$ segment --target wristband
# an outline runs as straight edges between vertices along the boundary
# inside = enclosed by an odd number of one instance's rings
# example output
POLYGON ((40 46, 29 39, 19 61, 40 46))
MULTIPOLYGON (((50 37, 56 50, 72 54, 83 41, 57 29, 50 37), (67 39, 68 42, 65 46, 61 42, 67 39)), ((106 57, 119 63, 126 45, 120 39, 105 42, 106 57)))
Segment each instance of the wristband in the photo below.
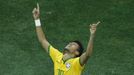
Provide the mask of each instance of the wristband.
POLYGON ((38 20, 35 20, 35 26, 38 27, 36 26, 41 26, 41 24, 40 19, 36 19, 38 20))

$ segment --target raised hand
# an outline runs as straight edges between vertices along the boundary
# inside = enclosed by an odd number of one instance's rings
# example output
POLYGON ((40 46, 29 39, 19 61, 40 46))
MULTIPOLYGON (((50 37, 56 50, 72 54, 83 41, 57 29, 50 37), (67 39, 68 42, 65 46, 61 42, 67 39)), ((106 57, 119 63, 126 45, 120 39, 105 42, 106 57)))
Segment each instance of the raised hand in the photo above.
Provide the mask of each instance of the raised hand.
POLYGON ((100 22, 99 20, 96 24, 90 24, 90 32, 91 34, 95 34, 97 26, 101 23, 100 22))
POLYGON ((38 19, 39 19, 40 13, 40 8, 38 3, 37 2, 37 7, 33 9, 32 14, 33 12, 33 16, 35 20, 38 19))

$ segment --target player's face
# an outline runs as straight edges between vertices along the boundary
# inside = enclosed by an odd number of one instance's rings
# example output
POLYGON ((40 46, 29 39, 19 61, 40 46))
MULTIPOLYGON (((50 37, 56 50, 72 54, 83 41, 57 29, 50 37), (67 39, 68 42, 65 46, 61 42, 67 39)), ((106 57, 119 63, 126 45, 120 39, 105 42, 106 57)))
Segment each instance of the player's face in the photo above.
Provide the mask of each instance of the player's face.
POLYGON ((74 42, 70 42, 65 48, 66 49, 71 53, 75 53, 75 56, 77 52, 78 54, 78 50, 79 46, 78 44, 74 42))

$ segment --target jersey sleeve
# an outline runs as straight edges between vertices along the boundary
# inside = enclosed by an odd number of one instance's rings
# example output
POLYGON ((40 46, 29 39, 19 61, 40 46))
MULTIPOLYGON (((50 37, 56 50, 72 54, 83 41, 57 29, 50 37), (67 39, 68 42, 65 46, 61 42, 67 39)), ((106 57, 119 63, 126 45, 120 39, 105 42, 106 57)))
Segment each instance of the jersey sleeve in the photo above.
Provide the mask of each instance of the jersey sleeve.
POLYGON ((52 46, 50 44, 48 48, 49 54, 53 62, 55 61, 57 56, 61 54, 61 52, 52 46))
POLYGON ((77 67, 77 69, 81 70, 85 67, 83 66, 81 66, 80 61, 80 57, 77 57, 75 60, 75 67, 77 67))

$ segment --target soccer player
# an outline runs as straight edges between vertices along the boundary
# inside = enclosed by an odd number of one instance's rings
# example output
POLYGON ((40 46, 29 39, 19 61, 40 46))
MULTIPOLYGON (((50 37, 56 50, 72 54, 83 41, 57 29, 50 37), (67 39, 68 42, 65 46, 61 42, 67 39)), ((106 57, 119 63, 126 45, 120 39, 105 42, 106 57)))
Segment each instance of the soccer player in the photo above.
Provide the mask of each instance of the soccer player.
POLYGON ((41 43, 42 46, 45 50, 50 56, 53 62, 54 66, 54 75, 81 75, 81 73, 87 61, 90 57, 92 53, 93 47, 93 42, 96 30, 97 25, 100 23, 101 22, 99 22, 95 24, 91 24, 90 27, 90 35, 89 42, 87 48, 85 52, 83 52, 83 47, 81 43, 82 42, 77 41, 73 41, 69 42, 67 46, 64 48, 63 52, 61 52, 57 49, 52 46, 47 40, 45 35, 42 29, 40 21, 40 10, 39 5, 37 2, 37 7, 33 9, 33 17, 35 21, 37 35, 40 43, 41 43))

